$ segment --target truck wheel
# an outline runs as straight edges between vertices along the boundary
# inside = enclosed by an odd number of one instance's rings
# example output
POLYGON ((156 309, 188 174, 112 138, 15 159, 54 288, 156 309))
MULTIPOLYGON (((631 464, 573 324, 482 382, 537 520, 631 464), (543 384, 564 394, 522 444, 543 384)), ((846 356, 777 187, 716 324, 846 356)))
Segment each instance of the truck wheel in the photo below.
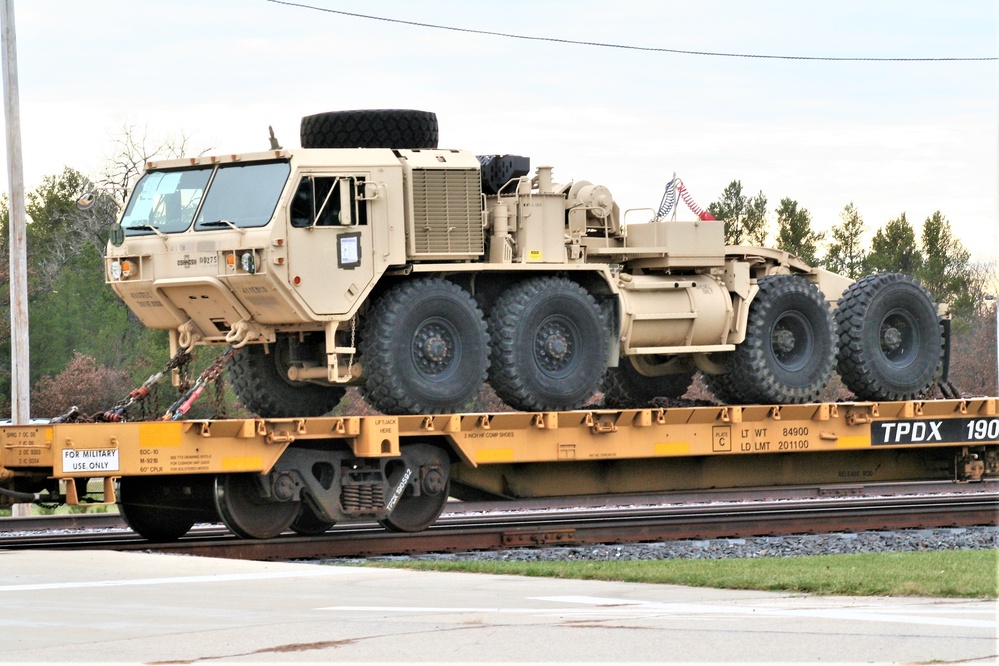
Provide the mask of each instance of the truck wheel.
POLYGON ((515 285, 502 294, 495 304, 490 320, 493 360, 489 379, 498 396, 515 409, 526 411, 569 410, 579 408, 598 391, 606 369, 609 346, 609 328, 595 300, 584 288, 567 278, 544 277, 526 280, 515 285))
POLYGON ((139 535, 153 542, 172 542, 185 535, 197 521, 209 522, 218 520, 211 505, 210 477, 156 476, 140 476, 136 477, 122 477, 119 482, 118 493, 118 509, 126 524, 139 535))
POLYGON ((676 399, 681 397, 686 393, 693 381, 695 370, 684 367, 679 372, 659 375, 644 374, 639 370, 644 367, 654 372, 657 364, 649 362, 647 358, 642 356, 623 357, 618 367, 608 368, 604 380, 604 404, 609 407, 624 408, 646 406, 656 398, 676 399))
POLYGON ((784 275, 772 275, 759 279, 759 292, 750 305, 746 339, 728 358, 730 386, 736 387, 745 402, 768 404, 803 403, 816 400, 830 380, 834 361, 834 326, 832 314, 819 288, 800 277, 784 275))
POLYGON ((747 400, 732 383, 730 374, 726 373, 722 374, 711 374, 703 373, 702 376, 707 388, 718 402, 724 405, 729 405, 740 404, 746 402, 752 402, 752 400, 747 400))
POLYGON ((868 276, 859 280, 848 288, 841 299, 835 315, 839 336, 838 369, 845 385, 861 400, 882 401, 910 400, 925 393, 937 378, 942 362, 944 342, 936 305, 928 292, 914 278, 898 273, 868 276))
POLYGON ((438 122, 434 112, 398 109, 382 109, 378 110, 354 110, 320 113, 302 118, 300 131, 302 148, 380 148, 435 149, 438 144, 438 122))
POLYGON ((267 351, 263 344, 251 344, 244 347, 229 363, 229 379, 231 387, 241 403, 250 411, 264 418, 309 417, 321 416, 333 410, 344 396, 346 388, 338 386, 325 386, 304 382, 294 382, 288 379, 287 342, 281 336, 267 351))
POLYGON ((375 409, 387 414, 416 414, 456 412, 467 408, 484 382, 489 363, 487 330, 483 313, 469 293, 457 285, 442 279, 426 278, 403 282, 381 295, 368 317, 360 342, 361 361, 365 377, 364 396, 375 409))

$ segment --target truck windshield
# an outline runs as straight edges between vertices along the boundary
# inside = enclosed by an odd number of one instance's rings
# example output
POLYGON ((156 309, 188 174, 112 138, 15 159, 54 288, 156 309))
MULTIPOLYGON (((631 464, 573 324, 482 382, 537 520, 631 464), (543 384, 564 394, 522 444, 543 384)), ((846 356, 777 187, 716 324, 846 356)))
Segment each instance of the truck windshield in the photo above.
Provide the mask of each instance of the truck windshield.
POLYGON ((154 230, 164 233, 174 233, 188 230, 201 201, 213 169, 212 165, 185 170, 146 172, 139 181, 129 201, 120 224, 127 235, 154 234, 154 230))
POLYGON ((266 225, 270 220, 290 172, 290 165, 287 161, 261 163, 203 166, 180 170, 147 172, 139 181, 126 208, 121 224, 127 235, 141 235, 153 233, 176 233, 188 230, 194 221, 196 230, 213 230, 230 227, 257 227, 266 225))

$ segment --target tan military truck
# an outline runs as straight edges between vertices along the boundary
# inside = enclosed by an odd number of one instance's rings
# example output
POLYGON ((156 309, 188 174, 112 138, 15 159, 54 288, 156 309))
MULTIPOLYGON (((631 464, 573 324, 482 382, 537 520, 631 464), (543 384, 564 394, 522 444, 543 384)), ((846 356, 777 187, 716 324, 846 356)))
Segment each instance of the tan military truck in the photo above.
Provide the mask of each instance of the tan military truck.
POLYGON ((359 385, 370 404, 386 414, 452 413, 466 408, 486 380, 509 406, 527 411, 579 409, 602 388, 608 406, 639 406, 656 397, 682 396, 697 370, 723 403, 783 404, 815 401, 837 367, 846 385, 862 400, 907 400, 927 391, 939 374, 945 347, 938 307, 918 283, 902 274, 885 274, 852 281, 770 248, 724 246, 722 221, 659 221, 651 209, 620 211, 607 187, 582 180, 558 184, 549 165, 530 170, 528 158, 510 155, 476 156, 468 151, 438 148, 434 114, 406 109, 328 112, 302 119, 302 149, 281 149, 274 140, 268 151, 150 162, 134 189, 106 250, 106 280, 147 327, 169 330, 172 348, 225 343, 242 349, 231 365, 230 380, 241 401, 263 417, 316 416, 334 409, 348 385, 359 385))

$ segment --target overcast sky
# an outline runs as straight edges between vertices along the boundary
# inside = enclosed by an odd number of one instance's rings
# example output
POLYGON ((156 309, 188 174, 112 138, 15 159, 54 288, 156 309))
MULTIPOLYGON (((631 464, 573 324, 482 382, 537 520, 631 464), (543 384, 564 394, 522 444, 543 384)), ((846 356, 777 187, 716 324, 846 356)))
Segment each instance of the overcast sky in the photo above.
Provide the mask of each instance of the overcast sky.
MULTIPOLYGON (((700 206, 715 201, 730 181, 740 179, 747 194, 765 193, 771 211, 787 196, 809 210, 818 230, 839 223, 844 205, 854 202, 870 232, 904 212, 915 227, 939 209, 976 260, 996 260, 999 248, 999 62, 841 62, 702 56, 516 39, 434 29, 347 16, 259 0, 15 0, 24 176, 29 190, 67 166, 97 176, 126 124, 146 129, 152 138, 186 134, 192 147, 227 153, 266 149, 269 124, 285 147, 297 147, 300 116, 336 109, 415 108, 438 113, 441 147, 530 156, 533 165, 554 165, 556 181, 587 180, 608 186, 623 209, 658 206, 664 184, 677 172, 700 206)), ((302 4, 402 20, 537 37, 643 47, 738 54, 878 58, 999 57, 999 4, 994 0, 842 0, 825 2, 794 0, 556 0, 343 2, 334 0, 303 0, 302 4)))

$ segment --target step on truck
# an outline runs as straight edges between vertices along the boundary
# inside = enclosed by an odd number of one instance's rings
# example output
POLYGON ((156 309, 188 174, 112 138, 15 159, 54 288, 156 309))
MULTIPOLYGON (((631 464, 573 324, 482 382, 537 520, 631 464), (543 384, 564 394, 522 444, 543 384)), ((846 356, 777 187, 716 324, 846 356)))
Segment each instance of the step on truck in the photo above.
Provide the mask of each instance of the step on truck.
POLYGON ((571 411, 587 404, 601 390, 606 407, 638 407, 685 394, 697 370, 721 404, 802 404, 816 400, 836 370, 860 401, 918 399, 939 379, 944 356, 946 320, 928 293, 912 278, 899 274, 874 275, 855 282, 773 249, 724 245, 723 222, 662 220, 650 209, 621 211, 607 187, 582 180, 558 183, 550 165, 531 170, 529 158, 439 148, 435 114, 407 109, 325 112, 301 120, 301 150, 272 145, 267 151, 149 162, 131 195, 106 249, 106 281, 147 327, 169 330, 172 352, 201 345, 227 345, 240 350, 229 367, 232 388, 246 408, 264 418, 320 416, 333 410, 351 384, 380 412, 405 416, 466 411, 485 381, 508 406, 520 411, 571 411))

